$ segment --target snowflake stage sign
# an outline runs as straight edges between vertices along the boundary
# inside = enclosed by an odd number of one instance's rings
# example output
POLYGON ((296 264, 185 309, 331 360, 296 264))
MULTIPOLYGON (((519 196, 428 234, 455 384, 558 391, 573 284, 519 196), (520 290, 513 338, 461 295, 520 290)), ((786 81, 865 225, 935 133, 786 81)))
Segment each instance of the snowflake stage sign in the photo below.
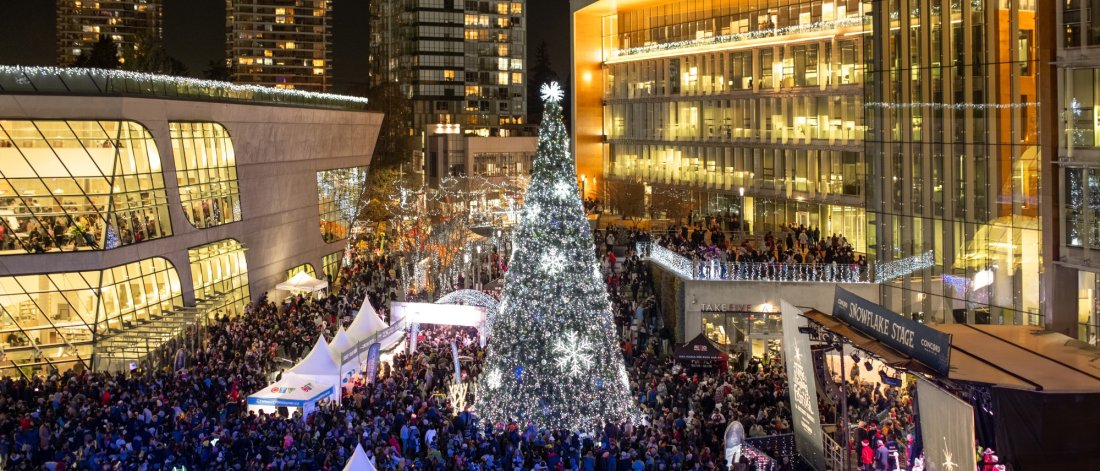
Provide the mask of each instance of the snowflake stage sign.
POLYGON ((605 285, 598 267, 591 230, 582 207, 574 162, 568 151, 568 139, 561 115, 561 89, 554 83, 542 87, 546 113, 539 131, 539 147, 520 222, 513 234, 513 259, 505 280, 500 309, 489 332, 485 371, 479 386, 478 411, 491 422, 532 422, 547 429, 593 432, 608 422, 622 423, 637 416, 613 324, 613 317, 605 285))

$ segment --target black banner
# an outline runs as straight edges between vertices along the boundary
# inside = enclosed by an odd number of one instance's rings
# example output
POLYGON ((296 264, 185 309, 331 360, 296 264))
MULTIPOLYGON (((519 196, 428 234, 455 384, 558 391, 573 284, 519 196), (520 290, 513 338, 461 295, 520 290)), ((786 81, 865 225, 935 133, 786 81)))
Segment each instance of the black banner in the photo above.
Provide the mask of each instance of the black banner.
POLYGON ((896 313, 837 286, 832 315, 843 320, 858 330, 917 360, 943 375, 948 375, 951 340, 951 336, 896 313))

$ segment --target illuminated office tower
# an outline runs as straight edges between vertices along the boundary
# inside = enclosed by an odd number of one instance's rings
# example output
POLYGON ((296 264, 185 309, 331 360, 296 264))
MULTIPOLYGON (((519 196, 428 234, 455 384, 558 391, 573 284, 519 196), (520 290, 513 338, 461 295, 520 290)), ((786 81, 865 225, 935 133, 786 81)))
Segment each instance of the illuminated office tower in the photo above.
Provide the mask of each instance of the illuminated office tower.
POLYGON ((1051 226, 1044 243, 1054 254, 1044 254, 1046 298, 1054 310, 1066 314, 1063 324, 1073 331, 1069 334, 1097 345, 1100 333, 1100 264, 1100 202, 1100 113, 1100 51, 1096 48, 1100 43, 1100 25, 1091 22, 1095 13, 1086 1, 1057 2, 1059 26, 1051 35, 1057 45, 1056 72, 1058 79, 1056 105, 1043 108, 1047 112, 1042 135, 1059 138, 1057 147, 1044 145, 1044 154, 1049 153, 1056 156, 1055 163, 1043 167, 1045 172, 1044 188, 1051 187, 1044 195, 1049 203, 1043 207, 1060 216, 1044 218, 1051 226))
POLYGON ((844 234, 861 253, 867 226, 863 209, 865 196, 863 77, 866 4, 858 0, 792 1, 754 1, 732 0, 682 1, 658 0, 619 2, 612 0, 572 0, 574 127, 579 172, 586 178, 586 197, 604 198, 624 190, 623 185, 641 186, 649 202, 688 197, 696 203, 696 214, 721 214, 744 220, 758 235, 792 222, 820 228, 822 234, 844 234), (664 192, 671 189, 681 190, 677 197, 664 192), (618 185, 612 193, 606 183, 618 185))
POLYGON ((527 122, 526 97, 526 1, 446 0, 371 0, 371 85, 389 82, 400 84, 402 92, 413 99, 413 128, 416 136, 423 137, 431 125, 442 124, 459 125, 466 133, 482 136, 509 136, 527 122))
MULTIPOLYGON (((871 261, 873 271, 884 278, 881 301, 893 310, 927 321, 1045 325, 1070 334, 1065 315, 1044 307, 1043 299, 1057 298, 1049 264, 1053 218, 1040 218, 1053 208, 1057 176, 1040 177, 1055 152, 1040 152, 1040 134, 1055 139, 1057 118, 1039 111, 1070 110, 1088 130, 1063 133, 1088 141, 1095 125, 1093 91, 1052 107, 1036 104, 1053 102, 1053 74, 1042 75, 1037 54, 1055 33, 1038 28, 1045 6, 1034 0, 963 1, 941 0, 749 0, 636 1, 572 0, 574 119, 579 174, 616 185, 641 185, 649 201, 668 187, 689 194, 697 214, 733 214, 746 219, 757 237, 785 223, 819 226, 823 234, 842 233, 871 261), (933 267, 921 265, 919 256, 931 253, 933 267)), ((1098 227, 1084 211, 1090 172, 1073 170, 1062 177, 1075 200, 1062 245, 1089 245, 1085 232, 1098 227)), ((1092 29, 1077 15, 1077 23, 1061 29, 1084 46, 1092 29)), ((589 183, 588 197, 604 197, 608 188, 589 183)), ((1076 148, 1081 163, 1089 153, 1076 148)), ((1092 69, 1081 73, 1092 84, 1092 69)), ((1095 279, 1082 274, 1083 285, 1095 279)))
POLYGON ((894 2, 871 2, 870 17, 873 37, 869 56, 866 112, 868 127, 866 142, 869 179, 867 201, 869 258, 880 264, 932 252, 935 266, 882 284, 882 302, 891 309, 929 321, 1041 325, 1040 278, 1043 254, 1040 206, 1039 88, 1036 1, 1024 0, 981 2, 905 0, 894 2))
POLYGON ((332 0, 226 0, 227 56, 233 82, 312 91, 328 91, 332 85, 332 0))
POLYGON ((63 66, 71 66, 83 55, 87 54, 103 35, 109 35, 119 49, 119 55, 123 56, 127 50, 132 53, 139 37, 144 36, 160 38, 162 34, 162 0, 125 0, 103 1, 57 0, 56 8, 57 64, 63 66))

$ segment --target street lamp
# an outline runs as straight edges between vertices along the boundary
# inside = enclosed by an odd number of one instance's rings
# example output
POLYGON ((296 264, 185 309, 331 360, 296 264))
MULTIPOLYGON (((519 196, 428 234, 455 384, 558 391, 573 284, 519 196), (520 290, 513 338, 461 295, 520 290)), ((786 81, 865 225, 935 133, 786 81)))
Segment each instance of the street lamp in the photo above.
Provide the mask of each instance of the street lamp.
POLYGON ((739 238, 743 243, 744 239, 744 235, 745 213, 744 196, 745 192, 744 186, 739 188, 740 203, 739 226, 739 238))
POLYGON ((477 278, 476 285, 478 289, 481 289, 481 279, 480 275, 481 263, 481 259, 482 245, 478 245, 476 248, 477 255, 476 274, 477 278))

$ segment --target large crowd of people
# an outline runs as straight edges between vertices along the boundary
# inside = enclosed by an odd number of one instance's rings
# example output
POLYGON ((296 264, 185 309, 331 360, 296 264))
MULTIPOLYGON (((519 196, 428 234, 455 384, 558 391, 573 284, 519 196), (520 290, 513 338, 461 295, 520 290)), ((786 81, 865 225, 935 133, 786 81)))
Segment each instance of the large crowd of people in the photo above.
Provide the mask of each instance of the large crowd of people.
MULTIPOLYGON (((649 235, 639 231, 600 232, 604 271, 615 310, 633 392, 648 422, 641 424, 613 424, 597 436, 582 436, 569 431, 540 430, 528 423, 490 424, 476 418, 472 394, 452 396, 453 371, 451 341, 460 347, 463 381, 472 382, 479 374, 483 353, 471 328, 431 327, 419 330, 416 352, 398 352, 381 368, 376 381, 357 380, 340 403, 323 403, 309 416, 250 413, 244 400, 308 352, 319 334, 331 338, 339 326, 348 324, 364 298, 370 301, 385 318, 390 301, 417 296, 401 291, 401 259, 392 255, 362 255, 343 272, 331 295, 314 300, 294 296, 279 305, 262 299, 248 306, 243 316, 214 318, 203 332, 201 346, 189 350, 182 346, 168 365, 122 373, 65 372, 44 378, 0 380, 0 468, 14 470, 47 469, 132 470, 340 469, 359 443, 378 469, 535 470, 582 470, 586 471, 726 469, 721 433, 731 420, 740 420, 750 438, 789 433, 791 422, 785 373, 780 365, 752 362, 742 371, 697 371, 683 368, 671 359, 671 336, 664 326, 650 291, 648 268, 631 248, 649 235)), ((781 469, 795 469, 788 457, 779 457, 781 469)), ((871 396, 868 402, 881 409, 883 395, 871 396)), ((740 462, 733 469, 750 469, 751 463, 740 462)))
POLYGON ((657 240, 658 244, 688 258, 696 260, 713 260, 735 262, 766 263, 858 265, 865 268, 867 263, 864 255, 856 253, 844 234, 822 235, 820 228, 791 224, 782 226, 776 232, 768 231, 761 237, 746 237, 741 233, 723 231, 716 225, 706 225, 670 227, 657 240), (740 241, 732 238, 741 234, 740 241))

